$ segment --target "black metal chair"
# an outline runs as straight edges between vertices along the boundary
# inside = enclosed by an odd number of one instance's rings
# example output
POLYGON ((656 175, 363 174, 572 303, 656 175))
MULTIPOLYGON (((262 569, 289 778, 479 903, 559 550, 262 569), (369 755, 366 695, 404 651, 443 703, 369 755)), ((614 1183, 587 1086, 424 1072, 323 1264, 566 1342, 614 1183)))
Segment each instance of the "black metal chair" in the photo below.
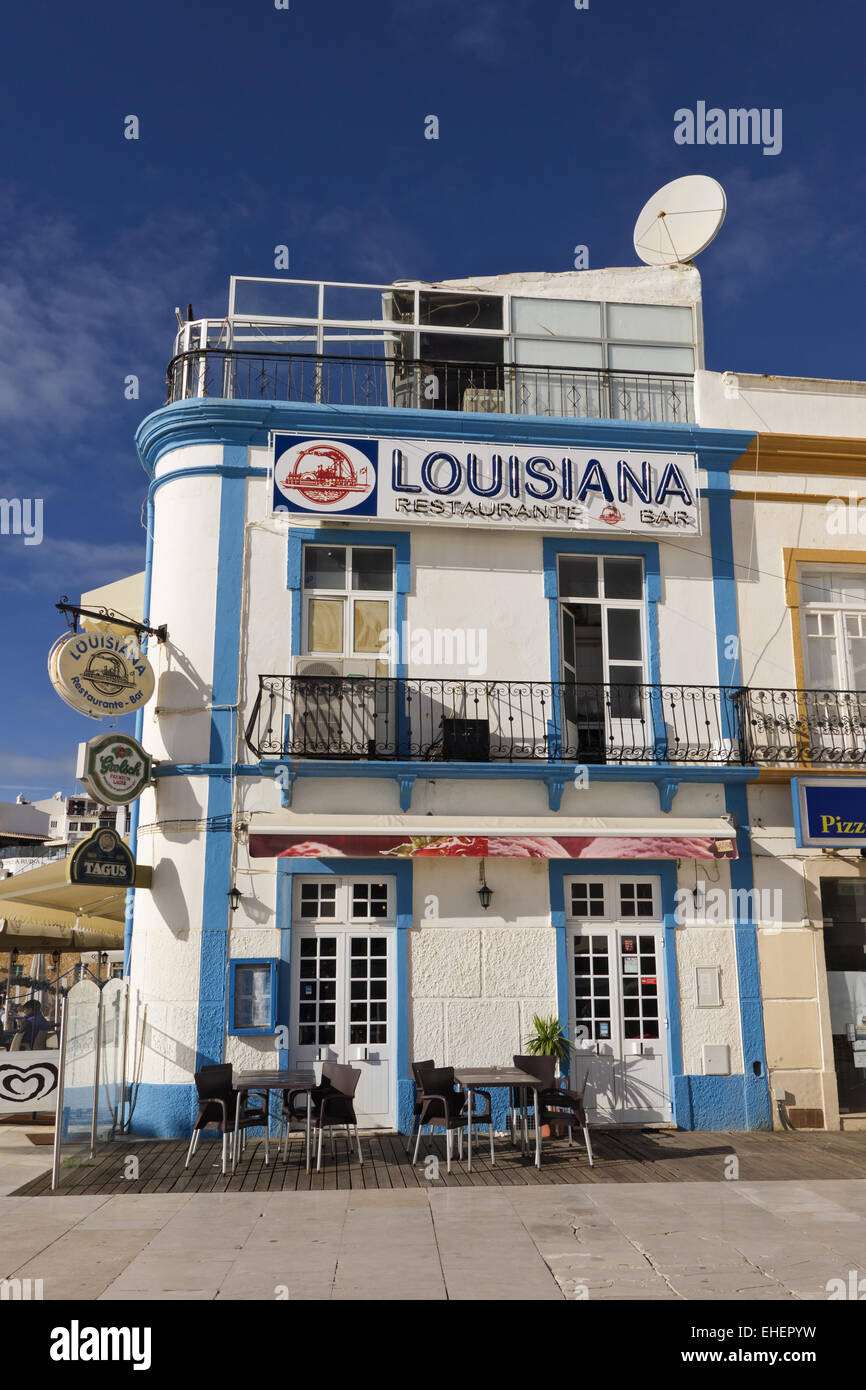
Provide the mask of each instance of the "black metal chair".
MULTIPOLYGON (((447 1172, 451 1172, 453 1142, 452 1134, 458 1132, 458 1155, 462 1160, 462 1136, 470 1121, 466 1104, 467 1096, 456 1087, 453 1067, 436 1068, 422 1063, 413 1065, 413 1074, 417 1088, 416 1105, 418 1112, 418 1128, 412 1160, 413 1165, 417 1163, 422 1130, 426 1124, 430 1129, 439 1128, 445 1129, 447 1172)), ((491 1099, 489 1093, 479 1090, 474 1093, 486 1101, 485 1109, 472 1113, 473 1127, 480 1124, 489 1126, 491 1159, 494 1154, 494 1138, 491 1099)))
POLYGON ((420 1116, 422 1107, 420 1097, 423 1090, 423 1079, 425 1073, 435 1070, 435 1062, 432 1058, 421 1062, 412 1063, 412 1072, 416 1087, 416 1097, 413 1110, 413 1119, 405 1148, 408 1155, 412 1145, 415 1126, 420 1116))
POLYGON ((267 1093, 265 1093, 264 1105, 250 1106, 245 1099, 239 1106, 239 1094, 232 1087, 233 1071, 231 1064, 217 1064, 204 1067, 194 1075, 198 1098, 198 1114, 195 1121, 185 1164, 187 1169, 198 1147, 201 1132, 209 1125, 215 1124, 222 1138, 221 1174, 225 1175, 228 1156, 228 1138, 232 1137, 231 1163, 233 1172, 237 1161, 238 1135, 248 1128, 264 1124, 265 1130, 265 1156, 268 1163, 268 1134, 267 1093))
POLYGON ((225 1064, 205 1067, 195 1073, 195 1081, 198 1099, 198 1114, 195 1120, 185 1163, 185 1168, 189 1167, 192 1158, 197 1149, 202 1130, 214 1123, 222 1137, 222 1172, 225 1176, 229 1133, 233 1135, 237 1104, 237 1094, 232 1088, 232 1065, 225 1064))
POLYGON ((584 1104, 584 1097, 590 1069, 586 1068, 580 1091, 568 1088, 568 1078, 562 1077, 558 1079, 558 1083, 539 1093, 539 1105, 535 1123, 567 1128, 569 1147, 573 1145, 572 1130, 579 1127, 583 1133, 584 1142, 590 1167, 594 1166, 593 1156, 584 1104))
MULTIPOLYGON (((347 1152, 351 1153, 351 1127, 357 1149, 359 1164, 363 1165, 363 1160, 354 1105, 354 1097, 362 1074, 360 1069, 341 1064, 325 1062, 322 1068, 322 1083, 312 1089, 312 1128, 318 1135, 316 1172, 321 1170, 323 1134, 326 1129, 331 1131, 332 1155, 335 1151, 333 1133, 336 1128, 344 1127, 346 1132, 347 1152)), ((294 1091, 284 1097, 282 1118, 299 1120, 306 1124, 306 1092, 294 1091), (303 1113, 297 1109, 296 1097, 303 1095, 303 1113)))
MULTIPOLYGON (((513 1063, 515 1067, 537 1078, 544 1088, 548 1090, 555 1085, 556 1061, 554 1057, 543 1055, 513 1055, 513 1063)), ((511 1107, 510 1114, 512 1143, 515 1143, 516 1116, 521 1104, 520 1088, 511 1087, 511 1107)), ((535 1108, 529 1097, 522 1097, 525 1111, 535 1108)))

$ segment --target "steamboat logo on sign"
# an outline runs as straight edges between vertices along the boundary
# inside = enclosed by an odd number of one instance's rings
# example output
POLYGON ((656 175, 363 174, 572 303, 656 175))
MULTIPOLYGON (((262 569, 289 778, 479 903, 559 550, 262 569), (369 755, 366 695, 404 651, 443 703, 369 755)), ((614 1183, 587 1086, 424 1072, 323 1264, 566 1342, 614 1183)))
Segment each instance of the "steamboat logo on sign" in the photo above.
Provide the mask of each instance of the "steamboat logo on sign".
POLYGON ((326 513, 347 513, 375 514, 375 499, 377 480, 377 446, 375 442, 288 436, 276 435, 273 479, 275 510, 326 513))
POLYGON ((155 686, 154 672, 133 634, 121 635, 105 624, 92 631, 67 634, 53 645, 48 660, 49 677, 57 692, 73 709, 97 719, 117 716, 135 711, 149 701, 155 686))

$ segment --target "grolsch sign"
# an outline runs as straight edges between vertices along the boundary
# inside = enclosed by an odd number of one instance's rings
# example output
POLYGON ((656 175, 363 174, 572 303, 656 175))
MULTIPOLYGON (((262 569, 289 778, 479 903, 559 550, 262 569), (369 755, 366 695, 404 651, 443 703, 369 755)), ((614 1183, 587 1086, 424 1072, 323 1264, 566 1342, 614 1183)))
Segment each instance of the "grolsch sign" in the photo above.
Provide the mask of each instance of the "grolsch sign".
POLYGON ((130 737, 111 733, 98 736, 87 743, 79 745, 76 775, 93 798, 100 804, 125 805, 135 800, 151 780, 152 760, 138 741, 130 737))

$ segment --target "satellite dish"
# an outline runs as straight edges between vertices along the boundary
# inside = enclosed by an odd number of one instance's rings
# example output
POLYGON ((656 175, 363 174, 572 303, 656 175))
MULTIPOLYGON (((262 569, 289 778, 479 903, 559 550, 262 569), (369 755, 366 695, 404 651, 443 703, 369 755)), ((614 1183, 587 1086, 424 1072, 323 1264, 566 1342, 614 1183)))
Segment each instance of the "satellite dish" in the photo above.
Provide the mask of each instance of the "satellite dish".
POLYGON ((636 255, 648 265, 666 265, 690 261, 712 242, 723 223, 726 210, 726 198, 722 186, 710 176, 694 175, 679 178, 663 186, 645 204, 636 221, 633 238, 636 255))

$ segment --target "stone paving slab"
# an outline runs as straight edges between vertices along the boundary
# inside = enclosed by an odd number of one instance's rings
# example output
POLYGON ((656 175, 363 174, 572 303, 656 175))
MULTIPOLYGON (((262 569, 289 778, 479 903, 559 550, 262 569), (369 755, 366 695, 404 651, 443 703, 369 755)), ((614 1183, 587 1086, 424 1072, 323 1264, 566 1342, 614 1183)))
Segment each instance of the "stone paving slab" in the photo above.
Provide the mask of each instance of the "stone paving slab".
POLYGON ((0 1198, 0 1265, 3 1277, 42 1279, 45 1299, 145 1301, 153 1299, 199 1300, 468 1301, 658 1300, 803 1301, 827 1299, 827 1281, 866 1275, 866 1180, 650 1183, 630 1186, 493 1187, 209 1194, 123 1194, 112 1196, 0 1198))

